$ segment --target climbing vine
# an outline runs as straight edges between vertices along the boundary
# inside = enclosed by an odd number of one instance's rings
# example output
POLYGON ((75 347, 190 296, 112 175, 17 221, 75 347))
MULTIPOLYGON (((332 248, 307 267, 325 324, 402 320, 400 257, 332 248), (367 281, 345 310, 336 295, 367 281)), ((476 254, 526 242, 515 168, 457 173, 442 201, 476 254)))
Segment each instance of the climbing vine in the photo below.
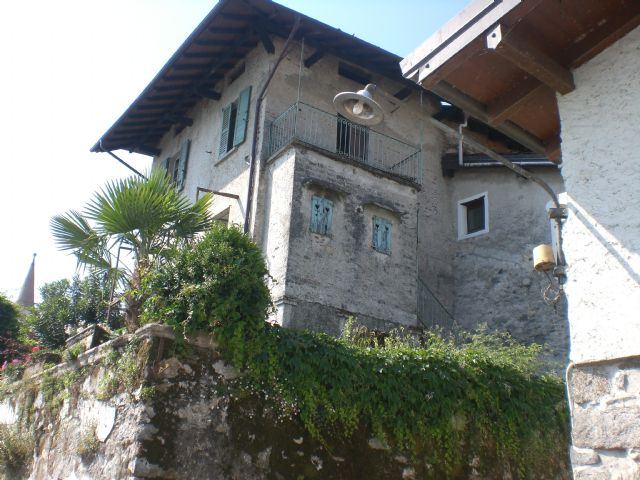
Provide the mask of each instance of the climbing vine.
POLYGON ((270 303, 265 295, 265 270, 262 258, 254 255, 254 247, 236 231, 217 230, 197 245, 188 246, 180 259, 169 264, 153 276, 153 283, 157 288, 146 306, 145 319, 162 318, 181 334, 205 328, 213 331, 228 360, 246 373, 240 381, 244 389, 278 405, 278 411, 298 417, 312 436, 328 445, 334 440, 347 439, 360 431, 369 431, 382 442, 397 450, 408 452, 416 462, 430 465, 432 478, 453 478, 464 475, 482 457, 478 468, 490 464, 506 465, 516 478, 539 477, 562 469, 566 461, 568 426, 563 382, 555 376, 538 374, 537 354, 540 347, 519 345, 506 336, 480 332, 455 342, 431 333, 419 339, 398 333, 381 340, 363 328, 348 324, 343 338, 337 339, 326 335, 280 328, 262 321, 270 303), (250 250, 248 257, 232 249, 239 246, 250 250))

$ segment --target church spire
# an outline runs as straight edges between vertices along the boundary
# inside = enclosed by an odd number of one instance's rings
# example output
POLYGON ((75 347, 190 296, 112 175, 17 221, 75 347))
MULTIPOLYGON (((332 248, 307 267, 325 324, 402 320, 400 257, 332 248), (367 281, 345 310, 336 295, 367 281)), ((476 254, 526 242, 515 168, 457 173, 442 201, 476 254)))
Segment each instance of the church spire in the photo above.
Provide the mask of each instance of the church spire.
POLYGON ((35 260, 36 254, 34 253, 31 265, 28 272, 17 300, 17 304, 23 307, 30 307, 34 306, 35 300, 35 260))

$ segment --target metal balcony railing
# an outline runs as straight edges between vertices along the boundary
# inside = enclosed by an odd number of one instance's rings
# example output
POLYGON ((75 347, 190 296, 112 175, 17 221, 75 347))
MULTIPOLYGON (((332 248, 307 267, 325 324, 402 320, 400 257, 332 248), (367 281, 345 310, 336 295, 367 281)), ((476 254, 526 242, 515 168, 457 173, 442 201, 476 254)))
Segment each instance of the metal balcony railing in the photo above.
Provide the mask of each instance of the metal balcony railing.
POLYGON ((420 323, 426 328, 439 328, 445 331, 451 332, 456 327, 457 323, 452 315, 423 281, 418 278, 417 316, 420 323))
POLYGON ((300 141, 334 154, 411 180, 418 183, 422 183, 422 168, 421 149, 375 131, 367 127, 352 123, 342 117, 336 116, 299 101, 291 106, 271 122, 269 133, 269 155, 273 154, 294 140, 300 141))

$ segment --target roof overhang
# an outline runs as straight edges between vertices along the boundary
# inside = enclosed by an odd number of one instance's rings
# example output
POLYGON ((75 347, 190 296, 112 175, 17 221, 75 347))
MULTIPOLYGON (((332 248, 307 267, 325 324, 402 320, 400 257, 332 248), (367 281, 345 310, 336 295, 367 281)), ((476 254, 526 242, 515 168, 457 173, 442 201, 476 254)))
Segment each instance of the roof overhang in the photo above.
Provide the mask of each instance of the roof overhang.
POLYGON ((309 51, 304 63, 308 69, 326 53, 331 54, 398 82, 411 89, 420 89, 416 84, 405 79, 399 66, 400 57, 330 26, 268 0, 220 0, 213 9, 179 48, 139 96, 105 134, 90 149, 94 152, 109 151, 121 149, 153 156, 158 155, 160 139, 173 127, 180 129, 192 124, 192 120, 188 116, 189 110, 202 98, 219 100, 221 92, 216 86, 250 50, 261 44, 268 53, 276 51, 271 39, 275 36, 286 38, 298 17, 302 20, 295 38, 304 38, 309 51))
POLYGON ((593 57, 640 24, 640 0, 476 0, 403 60, 401 66, 404 75, 465 111, 473 117, 503 133, 535 153, 540 153, 555 161, 560 161, 560 126, 556 97, 570 92, 575 88, 571 71, 593 57))

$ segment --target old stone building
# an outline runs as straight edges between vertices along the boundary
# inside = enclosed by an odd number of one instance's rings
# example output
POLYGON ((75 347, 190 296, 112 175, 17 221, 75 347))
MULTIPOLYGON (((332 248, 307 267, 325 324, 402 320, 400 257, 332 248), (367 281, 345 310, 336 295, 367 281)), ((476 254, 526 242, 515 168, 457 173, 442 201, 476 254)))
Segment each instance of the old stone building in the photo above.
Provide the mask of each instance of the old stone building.
MULTIPOLYGON (((548 358, 563 362, 567 344, 561 303, 555 309, 544 302, 541 292, 547 281, 531 267, 531 250, 535 245, 549 242, 550 230, 544 209, 548 199, 533 186, 492 160, 483 159, 471 148, 459 149, 457 136, 446 136, 430 124, 434 117, 455 128, 464 121, 463 111, 401 76, 400 57, 268 0, 221 0, 167 63, 138 98, 92 148, 97 152, 123 149, 154 156, 153 167, 165 168, 190 198, 214 191, 213 212, 218 220, 243 226, 263 249, 273 281, 272 295, 277 308, 277 321, 283 325, 338 333, 349 315, 374 328, 458 325, 471 328, 481 323, 510 332, 519 339, 547 344, 548 358), (375 97, 385 111, 384 122, 372 127, 355 124, 337 115, 332 102, 336 93, 359 90, 369 83, 377 85, 375 97)), ((471 119, 463 134, 494 148, 543 177, 558 190, 563 190, 557 165, 540 155, 533 155, 529 144, 471 119)))
POLYGON ((402 62, 405 74, 480 120, 491 124, 514 139, 528 136, 533 149, 562 161, 566 214, 562 227, 562 249, 566 262, 558 276, 567 275, 566 290, 570 331, 570 352, 567 376, 572 425, 572 457, 574 479, 640 479, 640 314, 640 224, 635 213, 640 205, 638 189, 640 143, 637 124, 640 113, 640 2, 620 0, 579 0, 557 1, 511 0, 500 2, 474 2, 444 27, 440 36, 434 36, 402 62))

